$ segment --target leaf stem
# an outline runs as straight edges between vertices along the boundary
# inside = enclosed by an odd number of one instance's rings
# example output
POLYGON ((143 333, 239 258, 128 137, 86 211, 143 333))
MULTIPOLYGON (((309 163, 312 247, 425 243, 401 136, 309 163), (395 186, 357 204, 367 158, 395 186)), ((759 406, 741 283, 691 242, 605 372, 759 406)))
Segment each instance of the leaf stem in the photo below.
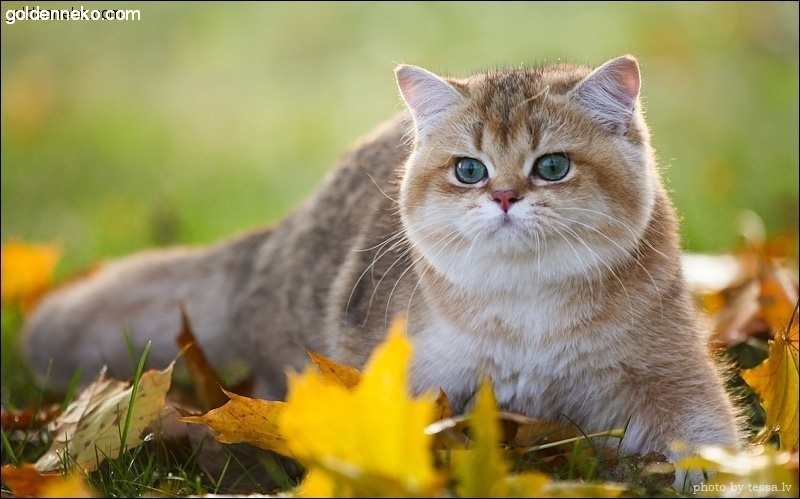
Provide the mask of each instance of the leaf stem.
POLYGON ((519 449, 523 452, 537 451, 554 447, 561 445, 579 441, 587 438, 602 437, 606 436, 608 437, 623 438, 625 433, 625 428, 614 429, 590 434, 583 435, 549 443, 540 445, 523 448, 519 449))

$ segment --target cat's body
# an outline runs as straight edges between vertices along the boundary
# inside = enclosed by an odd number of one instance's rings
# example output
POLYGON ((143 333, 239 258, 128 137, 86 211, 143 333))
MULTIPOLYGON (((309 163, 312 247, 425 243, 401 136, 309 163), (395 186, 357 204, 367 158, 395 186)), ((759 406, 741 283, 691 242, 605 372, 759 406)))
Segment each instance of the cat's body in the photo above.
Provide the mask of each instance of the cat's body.
POLYGON ((467 80, 445 80, 418 68, 403 66, 396 71, 401 92, 411 112, 384 125, 345 156, 314 195, 276 227, 206 249, 157 251, 122 261, 47 298, 31 318, 27 336, 29 354, 40 369, 53 357, 53 379, 65 383, 78 365, 92 373, 108 362, 111 371, 130 364, 121 332, 125 326, 139 344, 152 339, 151 357, 166 362, 175 355, 174 334, 179 328, 178 302, 184 302, 201 345, 215 363, 237 356, 248 359, 262 384, 262 395, 284 396, 286 366, 302 367, 308 360, 303 347, 360 368, 395 316, 408 316, 408 334, 416 346, 410 376, 414 391, 443 388, 456 408, 464 408, 482 376, 490 377, 501 406, 541 418, 569 417, 588 432, 630 424, 621 449, 632 452, 667 451, 671 441, 737 446, 735 415, 699 332, 681 270, 677 221, 659 178, 638 102, 639 74, 635 60, 623 56, 595 70, 569 65, 477 75, 467 80))

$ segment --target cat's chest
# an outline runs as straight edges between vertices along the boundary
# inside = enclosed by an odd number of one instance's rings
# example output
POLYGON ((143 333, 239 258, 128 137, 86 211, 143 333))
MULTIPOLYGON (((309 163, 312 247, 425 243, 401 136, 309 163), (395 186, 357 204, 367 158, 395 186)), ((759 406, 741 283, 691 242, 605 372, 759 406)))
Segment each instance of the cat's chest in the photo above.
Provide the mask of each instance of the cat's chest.
POLYGON ((567 313, 560 304, 564 300, 530 297, 523 297, 516 300, 507 298, 500 303, 488 301, 470 310, 463 310, 464 316, 431 312, 425 322, 412 331, 415 350, 410 380, 415 391, 440 388, 457 404, 469 397, 484 376, 491 379, 498 402, 505 407, 526 406, 533 400, 546 400, 553 396, 563 397, 571 379, 586 379, 588 373, 605 369, 609 364, 617 361, 604 353, 609 349, 609 342, 603 337, 615 335, 613 331, 607 329, 600 334, 588 335, 576 318, 580 312, 567 313))

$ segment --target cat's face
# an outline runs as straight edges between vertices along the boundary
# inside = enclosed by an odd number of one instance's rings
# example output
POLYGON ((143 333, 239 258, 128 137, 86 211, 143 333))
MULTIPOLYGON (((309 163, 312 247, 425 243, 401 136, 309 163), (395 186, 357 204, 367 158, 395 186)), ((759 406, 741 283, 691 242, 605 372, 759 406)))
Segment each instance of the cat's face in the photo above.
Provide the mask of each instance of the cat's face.
POLYGON ((407 238, 432 266, 451 279, 469 285, 485 286, 494 275, 500 287, 510 271, 525 280, 545 276, 564 277, 609 267, 636 248, 651 213, 658 182, 645 126, 637 105, 639 84, 638 66, 633 58, 618 58, 590 74, 590 69, 568 66, 483 74, 464 80, 444 80, 421 69, 408 66, 397 68, 398 82, 415 122, 416 146, 406 166, 401 186, 400 207, 407 238))

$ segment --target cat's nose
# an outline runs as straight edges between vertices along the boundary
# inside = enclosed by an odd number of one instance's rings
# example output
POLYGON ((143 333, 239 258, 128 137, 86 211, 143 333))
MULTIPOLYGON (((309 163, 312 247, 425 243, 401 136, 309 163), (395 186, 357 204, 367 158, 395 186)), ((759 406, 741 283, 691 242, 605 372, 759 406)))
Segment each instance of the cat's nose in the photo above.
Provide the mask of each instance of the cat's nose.
POLYGON ((512 204, 516 203, 520 199, 518 191, 513 190, 500 190, 494 192, 492 197, 494 202, 498 203, 500 207, 503 211, 508 212, 512 204))

